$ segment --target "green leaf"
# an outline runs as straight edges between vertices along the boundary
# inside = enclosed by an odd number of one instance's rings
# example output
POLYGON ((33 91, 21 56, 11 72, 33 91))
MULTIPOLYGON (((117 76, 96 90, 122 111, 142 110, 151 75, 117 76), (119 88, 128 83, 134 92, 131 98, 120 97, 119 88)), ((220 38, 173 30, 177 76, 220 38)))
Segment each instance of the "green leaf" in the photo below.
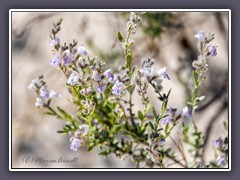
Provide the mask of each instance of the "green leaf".
POLYGON ((193 94, 192 92, 194 101, 193 105, 195 106, 196 104, 196 100, 198 92, 197 88, 194 88, 193 90, 193 94))
POLYGON ((67 120, 68 121, 72 123, 75 121, 71 115, 67 113, 67 112, 58 106, 57 107, 58 111, 62 114, 63 117, 62 118, 67 120))
POLYGON ((153 123, 149 121, 149 124, 152 130, 154 130, 155 129, 153 124, 151 124, 153 123))
POLYGON ((134 43, 135 42, 130 42, 127 46, 127 48, 130 48, 134 43))
POLYGON ((126 61, 126 67, 129 68, 131 67, 132 61, 132 54, 130 50, 127 54, 126 61))
POLYGON ((118 32, 118 38, 120 42, 123 42, 124 40, 120 32, 118 32))
POLYGON ((167 135, 169 132, 169 127, 170 127, 169 123, 167 123, 165 129, 165 134, 167 135))
POLYGON ((93 143, 91 144, 90 144, 89 148, 88 146, 88 151, 91 151, 95 146, 93 143))
POLYGON ((62 134, 66 134, 67 132, 63 130, 59 130, 58 132, 57 130, 57 133, 62 134))
POLYGON ((192 71, 194 79, 195 86, 197 87, 199 84, 198 75, 196 71, 192 71))
POLYGON ((171 88, 170 88, 167 94, 167 100, 169 97, 171 92, 171 88))
POLYGON ((152 105, 153 104, 149 103, 146 108, 144 112, 145 116, 146 115, 152 106, 152 105))
POLYGON ((228 125, 224 120, 223 124, 224 122, 224 128, 227 132, 228 128, 228 125))
POLYGON ((155 119, 157 119, 157 115, 158 116, 154 107, 152 107, 152 112, 155 119))
POLYGON ((55 116, 56 114, 52 112, 44 112, 44 114, 49 115, 55 116))
POLYGON ((142 112, 140 111, 138 111, 138 115, 139 119, 143 121, 144 120, 144 116, 142 112))
POLYGON ((192 102, 187 102, 187 105, 193 106, 192 102))
POLYGON ((111 153, 110 149, 107 149, 107 150, 100 152, 99 155, 106 156, 111 153))

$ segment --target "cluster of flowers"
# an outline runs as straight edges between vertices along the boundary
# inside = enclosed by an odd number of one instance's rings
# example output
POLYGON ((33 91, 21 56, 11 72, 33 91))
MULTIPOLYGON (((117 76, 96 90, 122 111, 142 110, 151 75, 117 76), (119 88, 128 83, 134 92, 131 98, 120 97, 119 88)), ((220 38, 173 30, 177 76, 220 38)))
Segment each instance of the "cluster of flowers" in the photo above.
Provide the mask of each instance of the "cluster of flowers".
POLYGON ((198 71, 200 76, 202 76, 208 69, 208 63, 206 58, 211 55, 212 57, 216 57, 217 55, 217 48, 218 46, 214 44, 208 44, 215 38, 213 33, 208 33, 210 34, 206 35, 205 31, 201 30, 194 36, 200 43, 200 55, 199 55, 197 60, 194 60, 192 64, 194 68, 198 71))
MULTIPOLYGON (((85 80, 88 80, 88 78, 92 78, 94 81, 98 83, 98 87, 97 88, 98 92, 103 93, 108 85, 109 85, 113 84, 112 89, 112 94, 114 94, 118 96, 120 96, 124 88, 124 86, 123 82, 122 82, 117 79, 117 75, 113 74, 112 70, 111 68, 104 71, 103 75, 100 74, 101 66, 103 66, 106 64, 100 64, 100 67, 94 66, 95 65, 90 65, 90 63, 86 56, 88 54, 84 46, 82 45, 80 46, 79 46, 76 55, 68 49, 64 54, 64 56, 63 56, 58 53, 55 56, 50 62, 51 65, 55 67, 59 65, 71 65, 72 63, 76 63, 76 57, 78 57, 77 61, 80 68, 83 69, 89 67, 91 68, 91 75, 86 78, 85 80)), ((72 86, 86 82, 83 77, 84 72, 82 71, 78 71, 80 72, 73 71, 69 76, 67 81, 67 85, 68 84, 72 86)), ((81 94, 86 95, 87 95, 92 92, 92 89, 93 88, 89 87, 81 90, 81 94)), ((57 39, 53 40, 55 42, 50 42, 51 46, 53 44, 60 43, 60 41, 58 37, 57 39)))
POLYGON ((52 99, 53 98, 60 97, 62 96, 53 90, 49 91, 47 88, 46 84, 43 79, 43 78, 42 74, 35 79, 32 80, 28 87, 28 89, 33 90, 35 90, 37 95, 35 105, 38 107, 48 106, 50 103, 52 99))
POLYGON ((220 136, 219 138, 213 141, 213 144, 216 148, 218 152, 217 159, 216 157, 216 162, 218 166, 223 166, 227 163, 226 160, 226 156, 225 154, 228 148, 227 145, 228 147, 228 138, 226 138, 223 140, 220 136))
POLYGON ((89 126, 85 124, 81 124, 83 125, 79 125, 77 132, 76 130, 73 136, 71 136, 70 140, 71 144, 70 145, 70 149, 74 151, 77 151, 78 149, 81 145, 82 144, 87 141, 87 136, 89 132, 89 126))

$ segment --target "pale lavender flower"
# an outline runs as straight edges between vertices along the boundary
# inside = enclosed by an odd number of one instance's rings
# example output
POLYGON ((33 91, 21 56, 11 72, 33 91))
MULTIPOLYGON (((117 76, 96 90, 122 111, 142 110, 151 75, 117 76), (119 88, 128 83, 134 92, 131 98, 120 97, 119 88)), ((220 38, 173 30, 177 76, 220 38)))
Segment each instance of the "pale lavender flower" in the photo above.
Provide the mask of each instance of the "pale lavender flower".
POLYGON ((186 105, 182 110, 181 115, 187 117, 187 118, 191 118, 191 114, 189 113, 188 108, 186 105))
POLYGON ((216 160, 217 165, 219 166, 223 166, 225 164, 225 160, 224 155, 223 156, 222 154, 218 156, 216 160))
POLYGON ((60 54, 56 54, 56 56, 50 61, 50 65, 52 65, 54 67, 58 66, 61 62, 61 55, 60 54))
POLYGON ((217 45, 210 45, 208 48, 209 53, 210 52, 212 57, 218 56, 217 55, 217 45))
POLYGON ((196 34, 194 36, 195 38, 202 42, 203 41, 205 41, 205 31, 201 30, 196 34))
POLYGON ((79 125, 79 129, 83 134, 83 136, 87 135, 89 132, 89 126, 85 124, 81 124, 83 125, 79 125))
POLYGON ((36 99, 35 106, 40 107, 42 107, 44 103, 43 102, 41 98, 37 97, 36 99))
POLYGON ((33 90, 31 89, 36 89, 36 85, 39 86, 40 85, 40 81, 37 77, 35 80, 34 78, 28 86, 28 89, 33 90))
POLYGON ((45 99, 49 98, 49 93, 46 86, 42 86, 40 89, 40 97, 44 98, 45 99))
POLYGON ((61 38, 55 37, 55 39, 49 42, 50 47, 51 46, 55 46, 59 44, 61 40, 59 39, 61 38))
POLYGON ((170 78, 166 71, 166 67, 163 67, 165 68, 160 68, 162 69, 158 70, 158 74, 159 76, 164 78, 170 80, 170 78))
POLYGON ((81 141, 79 139, 75 138, 74 138, 70 145, 70 149, 74 151, 77 151, 78 149, 81 145, 81 141))
POLYGON ((85 88, 80 90, 80 93, 83 95, 88 95, 92 92, 92 88, 90 87, 86 88, 85 90, 85 88))
POLYGON ((157 142, 157 146, 160 146, 162 145, 167 141, 163 138, 159 138, 161 139, 157 142))
POLYGON ((68 65, 68 64, 72 63, 72 62, 74 59, 74 54, 71 53, 70 50, 66 50, 66 55, 63 59, 63 61, 64 65, 68 65))
POLYGON ((213 143, 216 147, 221 148, 223 145, 223 141, 221 137, 219 137, 219 138, 213 141, 213 143))
POLYGON ((108 69, 102 74, 107 78, 109 79, 107 80, 111 83, 114 83, 117 79, 115 75, 113 73, 112 75, 111 69, 112 68, 108 69))
POLYGON ((84 67, 90 63, 85 59, 83 57, 79 57, 78 61, 81 67, 84 67))
POLYGON ((68 79, 67 82, 67 84, 69 84, 73 86, 78 83, 79 77, 80 76, 76 75, 76 73, 72 73, 68 79))
POLYGON ((49 98, 56 98, 61 97, 61 95, 53 90, 52 90, 49 95, 49 98))
POLYGON ((172 118, 172 114, 169 112, 166 112, 165 115, 168 115, 161 120, 163 124, 166 124, 170 122, 172 118))
POLYGON ((104 92, 106 88, 106 84, 100 84, 98 88, 96 89, 101 93, 103 93, 104 92))
POLYGON ((80 45, 78 48, 77 53, 80 55, 87 55, 88 54, 84 45, 80 45))
POLYGON ((97 72, 96 70, 94 73, 93 71, 93 80, 97 82, 101 81, 101 77, 97 72))
POLYGON ((121 94, 123 90, 124 85, 123 84, 122 82, 116 81, 116 82, 112 88, 112 93, 118 95, 118 96, 121 95, 121 94))
POLYGON ((147 76, 152 76, 153 74, 153 67, 151 66, 147 66, 149 67, 144 67, 144 68, 140 70, 141 74, 147 76))

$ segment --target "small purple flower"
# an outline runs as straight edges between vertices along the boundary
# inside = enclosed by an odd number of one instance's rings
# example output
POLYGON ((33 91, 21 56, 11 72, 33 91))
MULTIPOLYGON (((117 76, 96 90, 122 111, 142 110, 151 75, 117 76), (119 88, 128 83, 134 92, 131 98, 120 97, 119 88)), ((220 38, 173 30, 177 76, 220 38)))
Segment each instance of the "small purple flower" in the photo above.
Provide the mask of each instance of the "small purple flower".
POLYGON ((84 67, 89 64, 87 60, 86 62, 86 59, 82 57, 79 57, 78 61, 80 66, 83 67, 84 67))
POLYGON ((55 46, 59 44, 61 40, 59 39, 61 38, 55 37, 55 39, 49 42, 50 47, 51 46, 55 46))
POLYGON ((116 81, 116 82, 112 88, 112 93, 117 95, 120 96, 123 90, 124 85, 123 84, 122 82, 116 81))
POLYGON ((83 95, 88 95, 92 92, 92 88, 90 87, 86 88, 88 89, 84 89, 80 90, 80 93, 83 95))
POLYGON ((50 61, 50 65, 52 65, 54 67, 58 66, 61 62, 61 55, 60 54, 56 54, 56 56, 50 61))
POLYGON ((111 73, 111 69, 112 68, 108 69, 102 74, 107 78, 109 79, 107 80, 111 83, 114 83, 117 79, 115 75, 111 73))
POLYGON ((164 78, 170 80, 170 78, 166 71, 166 67, 163 67, 165 68, 160 68, 162 69, 158 70, 158 74, 159 76, 164 78))
POLYGON ((46 87, 47 86, 42 86, 40 89, 40 97, 44 98, 45 99, 49 98, 49 93, 46 87))
POLYGON ((69 84, 73 86, 78 83, 79 77, 79 76, 74 73, 72 73, 68 79, 67 82, 67 84, 69 84))
POLYGON ((54 98, 61 97, 61 95, 56 92, 53 90, 52 90, 49 95, 49 98, 54 98))
POLYGON ((141 74, 147 76, 148 76, 148 77, 153 75, 153 67, 151 66, 147 66, 149 67, 146 67, 140 70, 141 74))
POLYGON ((159 138, 161 139, 157 142, 157 146, 160 146, 162 145, 167 141, 163 138, 159 138))
POLYGON ((66 50, 66 55, 63 59, 64 65, 68 65, 68 64, 72 63, 72 62, 74 59, 74 54, 71 53, 70 50, 66 50))
POLYGON ((40 107, 42 107, 44 103, 43 102, 41 98, 37 97, 36 99, 35 106, 40 107))
POLYGON ((182 110, 181 115, 187 117, 187 118, 191 118, 191 114, 189 113, 188 108, 186 105, 182 110))
POLYGON ((224 155, 219 155, 216 160, 217 165, 219 166, 223 166, 225 164, 225 160, 224 155))
POLYGON ((172 114, 169 112, 168 112, 164 115, 168 115, 161 120, 164 125, 170 122, 172 118, 172 114))
POLYGON ((79 139, 75 138, 74 138, 70 145, 70 149, 74 151, 77 151, 78 149, 81 145, 81 141, 79 139))
POLYGON ((205 32, 202 30, 200 30, 197 34, 196 33, 194 37, 200 41, 203 42, 201 41, 205 41, 205 32))
POLYGON ((93 71, 93 80, 97 82, 101 81, 101 77, 97 72, 96 70, 94 73, 93 71))
POLYGON ((79 129, 83 134, 83 136, 87 135, 89 132, 89 126, 85 124, 81 124, 83 125, 79 125, 79 129))
POLYGON ((104 92, 106 88, 106 84, 100 84, 98 88, 96 89, 101 93, 103 93, 104 92))
POLYGON ((212 57, 218 56, 217 55, 217 45, 210 45, 208 48, 209 53, 210 52, 212 57))
POLYGON ((36 85, 39 86, 40 85, 40 81, 37 77, 35 80, 34 78, 28 86, 28 89, 33 90, 31 89, 36 89, 36 85))
POLYGON ((80 45, 78 48, 77 53, 80 55, 87 55, 88 54, 84 45, 80 45))
POLYGON ((221 137, 219 137, 219 138, 213 141, 213 143, 216 147, 221 148, 223 145, 223 141, 221 137))

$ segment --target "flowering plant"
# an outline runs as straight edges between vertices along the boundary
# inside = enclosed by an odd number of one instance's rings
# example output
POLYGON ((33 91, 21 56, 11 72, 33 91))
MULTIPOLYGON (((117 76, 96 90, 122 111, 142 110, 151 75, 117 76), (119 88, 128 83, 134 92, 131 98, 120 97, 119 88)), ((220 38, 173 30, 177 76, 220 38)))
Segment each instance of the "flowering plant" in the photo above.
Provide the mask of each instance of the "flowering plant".
MULTIPOLYGON (((50 36, 51 40, 49 44, 53 49, 54 58, 49 62, 51 66, 57 70, 61 71, 66 78, 65 86, 72 97, 69 101, 77 107, 77 113, 71 114, 59 106, 53 107, 52 102, 55 99, 62 96, 53 90, 49 92, 47 85, 42 74, 31 82, 28 89, 34 89, 37 95, 35 105, 39 108, 43 108, 46 114, 66 121, 65 126, 57 133, 70 135, 70 149, 76 151, 82 146, 87 147, 89 151, 98 146, 100 150, 99 155, 106 156, 112 153, 121 158, 125 158, 130 157, 135 163, 137 167, 154 167, 167 168, 175 164, 179 167, 190 168, 215 168, 226 167, 228 164, 228 136, 224 137, 220 137, 213 142, 215 149, 215 157, 210 161, 206 162, 205 157, 205 137, 203 132, 199 131, 194 119, 195 111, 198 107, 198 103, 204 99, 204 96, 199 96, 198 89, 205 79, 208 68, 208 56, 217 56, 217 46, 211 43, 214 39, 214 34, 200 30, 195 36, 200 45, 198 59, 192 62, 194 69, 192 72, 194 83, 190 101, 180 111, 173 107, 169 106, 168 102, 171 97, 171 88, 167 92, 163 92, 163 82, 171 81, 171 76, 167 73, 167 68, 163 67, 156 71, 154 68, 155 59, 149 58, 143 59, 141 67, 134 66, 132 62, 133 55, 132 48, 134 41, 130 39, 140 25, 142 12, 133 12, 130 16, 127 26, 127 34, 125 38, 118 32, 118 39, 123 49, 125 60, 118 70, 109 67, 103 62, 94 57, 90 56, 84 45, 79 45, 75 39, 72 43, 62 43, 60 38, 57 36, 61 28, 62 19, 53 24, 50 36), (143 108, 134 113, 133 93, 137 92, 142 101, 143 108), (154 106, 146 94, 150 87, 154 90, 159 101, 159 105, 154 106), (177 140, 172 137, 172 133, 179 124, 182 130, 178 134, 177 140), (169 146, 169 141, 172 141, 175 147, 169 146), (185 123, 186 118, 190 120, 190 124, 185 123)), ((224 124, 227 131, 227 123, 224 124)))

